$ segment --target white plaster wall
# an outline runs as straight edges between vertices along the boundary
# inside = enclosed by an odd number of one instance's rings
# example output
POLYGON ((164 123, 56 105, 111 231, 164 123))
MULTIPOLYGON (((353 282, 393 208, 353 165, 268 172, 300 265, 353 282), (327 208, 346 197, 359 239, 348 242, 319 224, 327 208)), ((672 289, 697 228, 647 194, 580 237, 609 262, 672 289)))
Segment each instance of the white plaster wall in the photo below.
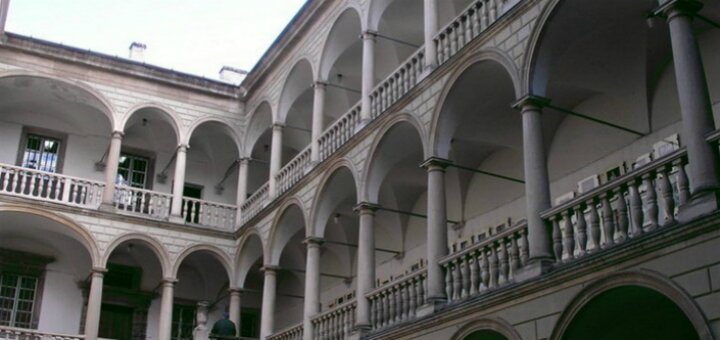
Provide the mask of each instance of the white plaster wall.
POLYGON ((81 313, 83 306, 83 301, 82 292, 78 285, 77 278, 72 274, 67 273, 68 268, 51 264, 47 268, 43 290, 40 318, 38 329, 42 331, 66 334, 78 334, 81 321, 81 313))

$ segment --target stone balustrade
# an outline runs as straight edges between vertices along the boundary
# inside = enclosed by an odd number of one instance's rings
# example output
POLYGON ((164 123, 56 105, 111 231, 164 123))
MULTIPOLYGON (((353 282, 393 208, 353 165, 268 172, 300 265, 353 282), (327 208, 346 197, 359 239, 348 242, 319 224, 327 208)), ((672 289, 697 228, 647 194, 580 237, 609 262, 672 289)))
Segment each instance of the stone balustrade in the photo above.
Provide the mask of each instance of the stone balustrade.
POLYGON ((418 83, 425 68, 424 48, 422 47, 414 53, 391 74, 377 85, 371 94, 371 115, 374 119, 379 116, 412 89, 418 83))
POLYGON ((348 111, 348 112, 338 119, 328 128, 323 132, 319 139, 319 157, 320 161, 327 159, 329 157, 343 145, 355 134, 360 122, 360 115, 361 107, 359 102, 348 111))
POLYGON ((166 219, 169 217, 172 198, 171 194, 164 193, 121 185, 116 185, 113 201, 113 204, 118 211, 122 212, 142 215, 158 219, 166 219))
POLYGON ((313 330, 313 339, 332 340, 340 340, 348 338, 355 324, 356 311, 357 307, 357 303, 355 299, 337 306, 312 318, 313 330))
POLYGON ((194 224, 222 229, 228 231, 234 230, 237 207, 232 205, 216 203, 187 197, 183 197, 182 217, 189 223, 194 224))
POLYGON ((311 160, 311 149, 309 145, 299 153, 282 168, 276 176, 277 190, 277 196, 288 190, 305 175, 311 160))
POLYGON ((269 202, 269 184, 267 181, 264 185, 259 188, 240 206, 241 212, 241 219, 240 224, 244 224, 251 219, 261 211, 269 202))
POLYGON ((9 195, 25 197, 39 200, 95 209, 101 204, 104 187, 104 183, 48 172, 2 164, 0 164, 0 193, 9 195))
POLYGON ((377 330, 410 320, 416 317, 418 309, 427 302, 427 269, 423 269, 376 289, 368 294, 367 297, 371 303, 371 309, 370 320, 373 330, 377 330))
POLYGON ((529 253, 527 224, 524 223, 504 231, 458 252, 449 255, 440 262, 445 272, 445 285, 446 295, 450 303, 470 298, 513 282, 516 273, 526 265, 529 253))
POLYGON ((36 330, 15 328, 4 326, 0 326, 0 340, 78 340, 86 338, 82 335, 71 335, 57 334, 38 331, 36 330))
POLYGON ((301 323, 296 325, 287 328, 276 333, 266 338, 269 340, 303 340, 303 324, 301 323))
POLYGON ((508 0, 478 0, 473 3, 451 22, 441 29, 434 39, 437 49, 437 60, 441 64, 448 60, 465 46, 489 27, 504 13, 509 9, 507 5, 508 0))
POLYGON ((555 258, 558 263, 568 263, 587 255, 594 254, 661 228, 672 226, 676 223, 676 207, 688 201, 690 196, 688 179, 685 168, 687 161, 686 153, 682 149, 632 171, 561 205, 552 208, 540 215, 552 228, 553 249, 555 258))

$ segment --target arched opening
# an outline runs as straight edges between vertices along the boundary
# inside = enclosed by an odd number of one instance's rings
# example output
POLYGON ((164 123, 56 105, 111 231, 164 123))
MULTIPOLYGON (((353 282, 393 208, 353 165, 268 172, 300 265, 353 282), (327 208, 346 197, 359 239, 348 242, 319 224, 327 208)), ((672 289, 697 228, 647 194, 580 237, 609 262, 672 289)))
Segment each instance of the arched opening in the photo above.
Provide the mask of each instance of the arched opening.
POLYGON ((277 272, 277 278, 274 331, 283 329, 301 322, 303 317, 306 258, 306 248, 303 242, 306 236, 305 216, 300 206, 293 204, 285 209, 275 224, 271 249, 271 264, 275 264, 280 268, 277 272))
POLYGON ((409 271, 417 270, 425 265, 426 219, 422 217, 427 215, 427 176, 425 170, 419 167, 423 160, 424 153, 422 139, 416 127, 408 121, 401 121, 396 123, 383 133, 372 154, 367 180, 367 190, 366 195, 369 202, 378 204, 381 208, 376 213, 374 223, 376 248, 385 250, 376 254, 376 284, 381 285, 409 271))
MULTIPOLYGON (((554 106, 580 113, 633 131, 628 131, 601 124, 546 108, 542 114, 553 117, 554 122, 548 125, 548 164, 552 185, 553 201, 560 201, 581 193, 665 155, 667 149, 676 149, 682 146, 680 112, 678 103, 669 29, 662 19, 655 20, 653 25, 647 25, 646 15, 658 6, 657 0, 619 1, 599 3, 591 1, 559 2, 552 8, 544 25, 533 53, 530 77, 530 92, 551 99, 554 106)), ((715 30, 707 30, 703 24, 696 24, 699 31, 698 40, 717 43, 720 34, 715 30)), ((717 49, 713 50, 701 45, 708 68, 717 68, 717 49)), ((707 72, 709 83, 714 84, 713 101, 718 100, 717 77, 707 72)), ((717 16, 717 4, 711 4, 701 13, 717 16)))
POLYGON ((93 251, 88 245, 87 235, 83 235, 55 218, 18 211, 0 211, 0 282, 3 313, 0 313, 0 324, 16 328, 37 329, 41 331, 64 334, 76 334, 84 321, 82 312, 87 303, 86 298, 90 283, 90 271, 93 265, 93 251))
POLYGON ((362 68, 362 41, 358 38, 361 33, 362 26, 360 17, 355 9, 349 8, 342 13, 335 21, 325 43, 321 59, 320 70, 320 79, 328 83, 326 90, 324 109, 324 117, 323 121, 326 128, 345 113, 360 100, 362 68))
POLYGON ((250 338, 258 338, 260 333, 260 323, 262 303, 262 293, 264 281, 264 277, 261 268, 263 265, 263 251, 262 240, 255 234, 251 234, 242 245, 238 256, 236 273, 237 277, 237 285, 242 291, 241 299, 240 322, 239 336, 250 338))
MULTIPOLYGON (((502 64, 492 59, 483 59, 469 65, 450 86, 436 119, 435 138, 435 152, 438 157, 450 160, 454 166, 449 166, 446 171, 446 187, 448 218, 455 221, 464 221, 464 227, 448 237, 451 244, 460 243, 470 244, 522 223, 525 219, 523 151, 523 137, 521 115, 511 107, 516 98, 514 84, 510 74, 502 64)), ((459 251, 461 247, 451 246, 451 251, 459 251)))
POLYGON ((246 151, 250 158, 248 170, 247 195, 251 196, 255 191, 268 182, 270 174, 270 167, 272 136, 272 125, 273 119, 272 110, 270 106, 267 102, 263 102, 255 111, 248 126, 245 145, 246 151))
POLYGON ((353 299, 355 294, 355 278, 357 271, 358 226, 359 218, 353 210, 357 203, 357 186, 352 171, 346 167, 340 167, 332 173, 325 183, 319 196, 314 213, 314 234, 323 239, 320 261, 320 293, 321 311, 340 305, 353 299))
POLYGON ((593 338, 606 339, 699 339, 697 331, 686 315, 676 304, 661 293, 653 289, 637 286, 628 285, 610 289, 594 297, 589 301, 577 312, 565 331, 559 338, 568 340, 593 338))
POLYGON ((508 340, 506 337, 499 333, 491 330, 480 330, 474 332, 467 336, 462 339, 464 340, 508 340))
POLYGON ((223 318, 223 313, 229 311, 229 273, 224 264, 224 260, 220 258, 218 254, 209 250, 201 249, 192 252, 182 259, 178 267, 176 275, 177 283, 175 287, 172 318, 171 338, 184 339, 193 338, 193 331, 196 325, 196 318, 199 308, 199 304, 207 305, 207 327, 211 329, 215 322, 223 318))
MULTIPOLYGON (((38 172, 63 174, 98 181, 104 181, 103 171, 96 171, 94 163, 103 161, 108 148, 113 127, 112 112, 103 99, 81 85, 57 79, 23 75, 12 75, 0 78, 0 137, 3 147, 0 151, 0 166, 7 167, 18 166, 29 176, 38 172)), ((45 175, 21 183, 11 184, 20 177, 10 174, 19 172, 8 168, 0 171, 0 182, 8 186, 0 186, 0 190, 59 200, 66 189, 45 175), (29 192, 31 181, 34 188, 34 193, 29 192)))
POLYGON ((164 274, 163 260, 158 253, 163 251, 156 245, 147 240, 139 238, 129 238, 114 246, 107 257, 106 267, 107 271, 104 276, 102 301, 99 332, 99 338, 130 339, 136 336, 144 338, 157 337, 160 314, 161 285, 164 274))
POLYGON ((313 101, 314 99, 312 65, 306 60, 300 60, 291 71, 284 85, 280 101, 278 116, 278 121, 286 123, 283 129, 283 144, 281 162, 283 165, 289 161, 309 144, 311 139, 313 101))
POLYGON ((180 136, 175 120, 166 110, 153 106, 146 106, 133 111, 127 119, 123 130, 124 134, 116 184, 129 187, 171 193, 172 189, 172 178, 174 174, 175 158, 180 136))

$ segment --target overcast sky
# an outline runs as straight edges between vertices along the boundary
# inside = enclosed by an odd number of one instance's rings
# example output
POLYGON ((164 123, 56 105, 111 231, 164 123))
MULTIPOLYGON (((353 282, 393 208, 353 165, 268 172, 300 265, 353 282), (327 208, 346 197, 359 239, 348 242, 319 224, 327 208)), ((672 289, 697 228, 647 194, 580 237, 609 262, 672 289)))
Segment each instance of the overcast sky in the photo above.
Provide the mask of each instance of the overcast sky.
POLYGON ((218 70, 224 65, 250 70, 306 0, 11 0, 7 26, 8 31, 126 58, 129 45, 134 41, 145 43, 147 47, 145 59, 148 63, 217 79, 218 70))

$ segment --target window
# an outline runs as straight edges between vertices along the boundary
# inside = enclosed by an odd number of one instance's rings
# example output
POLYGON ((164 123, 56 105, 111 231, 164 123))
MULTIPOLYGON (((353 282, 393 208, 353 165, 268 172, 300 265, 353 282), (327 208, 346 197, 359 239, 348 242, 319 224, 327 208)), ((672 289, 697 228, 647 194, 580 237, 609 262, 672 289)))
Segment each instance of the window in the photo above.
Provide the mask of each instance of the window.
POLYGON ((58 171, 58 167, 60 152, 61 141, 59 139, 33 134, 27 134, 25 141, 25 146, 21 166, 24 167, 53 173, 58 171))
POLYGON ((38 277, 5 273, 0 274, 0 325, 21 328, 32 328, 32 323, 38 281, 38 277))
POLYGON ((173 307, 171 339, 176 340, 193 339, 193 332, 195 325, 195 307, 193 306, 175 304, 173 307))
POLYGON ((149 165, 149 158, 123 153, 122 153, 119 160, 118 171, 116 182, 120 184, 136 188, 146 188, 147 184, 147 177, 149 165))

